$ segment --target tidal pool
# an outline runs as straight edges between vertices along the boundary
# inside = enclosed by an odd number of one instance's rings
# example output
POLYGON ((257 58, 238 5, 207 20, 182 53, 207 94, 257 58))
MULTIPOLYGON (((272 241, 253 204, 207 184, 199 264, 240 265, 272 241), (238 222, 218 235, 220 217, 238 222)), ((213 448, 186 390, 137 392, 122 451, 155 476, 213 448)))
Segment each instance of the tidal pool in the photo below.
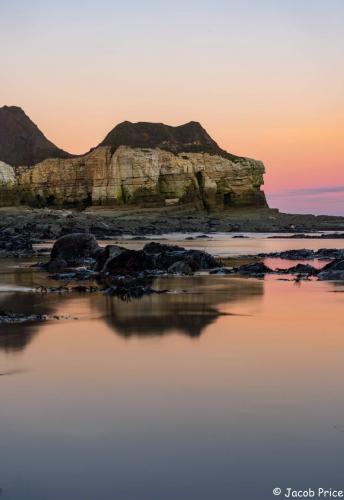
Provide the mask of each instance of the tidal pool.
MULTIPOLYGON (((29 290, 47 278, 19 261, 1 261, 0 309, 40 312, 72 318, 44 323, 0 326, 0 477, 1 499, 16 500, 265 500, 273 497, 272 488, 343 488, 344 424, 344 396, 341 386, 344 379, 344 341, 343 328, 344 284, 313 281, 296 284, 273 277, 262 280, 229 276, 198 276, 190 278, 160 278, 154 286, 169 289, 169 294, 149 296, 137 301, 125 302, 98 294, 40 295, 29 290)), ((327 247, 327 241, 320 241, 319 246, 327 247)), ((310 248, 310 241, 304 240, 304 246, 310 248)))

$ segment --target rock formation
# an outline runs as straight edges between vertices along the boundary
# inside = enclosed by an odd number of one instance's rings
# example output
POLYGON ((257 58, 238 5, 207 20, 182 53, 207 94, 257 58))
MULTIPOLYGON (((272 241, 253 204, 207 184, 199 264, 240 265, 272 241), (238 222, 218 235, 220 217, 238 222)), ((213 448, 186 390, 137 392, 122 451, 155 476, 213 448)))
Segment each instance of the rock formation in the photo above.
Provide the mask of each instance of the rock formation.
POLYGON ((67 158, 72 156, 60 149, 47 139, 34 123, 30 119, 21 108, 14 106, 3 106, 0 110, 0 160, 13 166, 24 165, 33 165, 47 158, 53 157, 58 158, 67 158))
MULTIPOLYGON (((232 155, 221 149, 196 121, 177 127, 171 127, 163 124, 123 122, 114 128, 99 146, 82 156, 62 158, 68 154, 60 150, 47 141, 53 147, 50 152, 46 149, 42 159, 33 165, 17 160, 25 157, 26 151, 17 150, 11 155, 2 153, 6 148, 0 149, 0 204, 26 204, 34 206, 95 205, 114 205, 129 204, 143 206, 165 206, 189 203, 198 208, 212 209, 234 206, 266 206, 265 195, 260 189, 263 183, 264 165, 258 161, 232 155)), ((0 124, 1 144, 19 144, 19 138, 6 139, 6 132, 0 124)))

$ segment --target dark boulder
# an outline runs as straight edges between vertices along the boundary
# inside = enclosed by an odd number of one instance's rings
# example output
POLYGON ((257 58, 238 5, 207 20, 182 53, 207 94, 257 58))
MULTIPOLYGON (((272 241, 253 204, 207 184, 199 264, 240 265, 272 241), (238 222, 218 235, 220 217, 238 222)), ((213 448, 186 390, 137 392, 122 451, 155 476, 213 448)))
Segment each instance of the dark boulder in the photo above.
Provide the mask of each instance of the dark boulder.
POLYGON ((164 253, 178 252, 182 252, 186 251, 185 248, 181 247, 177 245, 163 244, 156 242, 150 242, 144 246, 143 250, 146 254, 151 255, 158 255, 164 253))
POLYGON ((94 272, 112 276, 137 276, 142 273, 150 275, 161 273, 165 273, 189 275, 196 271, 213 269, 219 266, 218 261, 210 254, 197 250, 188 250, 182 247, 157 243, 149 243, 141 250, 133 250, 115 245, 109 245, 104 248, 99 247, 94 236, 87 233, 75 233, 62 236, 56 241, 51 252, 51 260, 44 266, 49 272, 59 273, 71 267, 75 267, 84 264, 91 266, 94 272))
POLYGON ((203 269, 207 270, 218 266, 217 260, 211 255, 201 251, 195 250, 187 250, 182 247, 157 243, 149 243, 141 250, 131 250, 115 246, 109 246, 103 249, 98 252, 95 270, 112 275, 134 275, 146 271, 154 272, 159 271, 182 274, 188 274, 203 269))
POLYGON ((218 266, 218 261, 211 255, 205 252, 197 250, 188 250, 180 246, 155 243, 153 242, 146 245, 143 249, 143 253, 151 257, 152 259, 153 268, 163 269, 167 270, 171 266, 177 262, 182 261, 190 267, 192 271, 204 270, 208 270, 218 266))
POLYGON ((236 272, 242 275, 254 276, 258 276, 259 277, 269 273, 273 273, 274 271, 261 262, 256 262, 258 263, 254 263, 240 266, 240 267, 235 269, 236 272))
POLYGON ((98 252, 96 258, 96 262, 94 268, 95 271, 102 272, 108 272, 108 267, 110 262, 112 258, 119 256, 122 252, 126 250, 125 248, 120 246, 114 245, 108 245, 104 248, 100 248, 98 252))
POLYGON ((151 258, 145 254, 142 250, 138 251, 127 249, 123 249, 110 258, 103 264, 102 270, 103 273, 107 273, 111 275, 128 275, 128 276, 137 274, 148 269, 154 269, 151 258))
POLYGON ((181 261, 177 261, 168 268, 167 272, 170 274, 186 275, 190 275, 192 274, 192 270, 190 266, 187 262, 181 261))
POLYGON ((198 250, 187 250, 187 260, 189 264, 193 271, 204 270, 209 270, 219 266, 219 263, 215 257, 211 255, 206 252, 198 250))
POLYGON ((52 249, 50 257, 51 259, 51 263, 56 260, 64 260, 68 265, 73 266, 82 264, 85 260, 95 258, 100 249, 94 235, 87 233, 71 233, 73 234, 68 234, 61 237, 56 241, 52 249))
POLYGON ((339 260, 335 260, 324 266, 321 270, 322 272, 325 271, 344 271, 344 259, 337 259, 339 260))
POLYGON ((318 274, 319 270, 310 265, 300 263, 287 269, 277 269, 276 272, 280 274, 297 274, 301 275, 314 276, 318 274))
POLYGON ((66 269, 67 267, 68 269, 68 263, 63 259, 59 257, 49 261, 46 265, 44 265, 45 268, 48 272, 57 273, 66 269))

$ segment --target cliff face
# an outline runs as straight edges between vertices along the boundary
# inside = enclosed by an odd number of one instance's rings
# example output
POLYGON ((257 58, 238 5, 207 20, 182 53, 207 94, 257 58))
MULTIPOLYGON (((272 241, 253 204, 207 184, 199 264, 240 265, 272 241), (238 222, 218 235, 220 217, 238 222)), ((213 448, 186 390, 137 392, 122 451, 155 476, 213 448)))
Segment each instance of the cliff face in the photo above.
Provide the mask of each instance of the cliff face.
POLYGON ((220 156, 207 153, 179 153, 175 154, 158 148, 133 148, 125 146, 120 146, 107 163, 98 164, 93 172, 92 198, 97 205, 111 201, 118 203, 125 202, 168 204, 174 204, 193 201, 206 208, 234 204, 246 205, 263 203, 264 195, 259 191, 263 180, 264 167, 262 163, 247 159, 243 159, 237 163, 220 156))
POLYGON ((64 159, 51 157, 32 166, 11 166, 0 162, 0 201, 1 205, 22 203, 37 206, 55 206, 75 204, 112 205, 130 204, 142 206, 162 206, 189 203, 200 209, 210 209, 244 205, 249 206, 266 206, 265 195, 260 189, 263 182, 264 166, 261 162, 232 155, 222 150, 198 123, 194 122, 178 127, 170 127, 165 125, 144 123, 134 124, 124 122, 113 129, 99 146, 84 156, 64 159))
POLYGON ((17 181, 14 169, 13 167, 1 161, 0 162, 0 206, 11 205, 16 198, 16 187, 17 181))

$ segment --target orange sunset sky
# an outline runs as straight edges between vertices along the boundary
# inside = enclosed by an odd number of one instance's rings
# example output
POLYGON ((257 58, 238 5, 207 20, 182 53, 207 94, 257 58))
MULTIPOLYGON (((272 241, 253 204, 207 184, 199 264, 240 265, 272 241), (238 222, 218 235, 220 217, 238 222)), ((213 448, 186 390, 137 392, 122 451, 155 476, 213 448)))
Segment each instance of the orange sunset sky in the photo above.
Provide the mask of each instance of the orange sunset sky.
POLYGON ((232 0, 164 1, 144 0, 112 1, 108 0, 88 1, 11 0, 0 3, 0 26, 2 35, 0 105, 20 105, 51 141, 72 153, 81 153, 100 142, 112 127, 123 120, 164 122, 174 126, 191 120, 198 120, 222 147, 233 153, 260 159, 266 164, 265 188, 271 206, 293 212, 344 214, 344 2, 340 0, 232 0))

